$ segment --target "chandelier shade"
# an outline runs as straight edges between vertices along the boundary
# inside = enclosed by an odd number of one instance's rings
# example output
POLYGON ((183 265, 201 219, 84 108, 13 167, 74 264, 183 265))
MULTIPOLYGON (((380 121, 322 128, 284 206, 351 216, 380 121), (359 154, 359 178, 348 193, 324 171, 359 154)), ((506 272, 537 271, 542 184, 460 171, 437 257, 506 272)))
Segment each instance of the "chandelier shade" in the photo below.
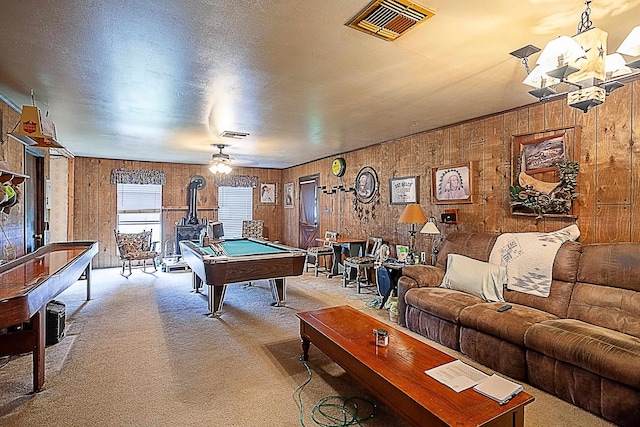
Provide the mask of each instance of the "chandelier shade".
POLYGON ((636 26, 629 34, 621 44, 617 51, 617 52, 621 54, 635 57, 640 56, 640 26, 636 26))

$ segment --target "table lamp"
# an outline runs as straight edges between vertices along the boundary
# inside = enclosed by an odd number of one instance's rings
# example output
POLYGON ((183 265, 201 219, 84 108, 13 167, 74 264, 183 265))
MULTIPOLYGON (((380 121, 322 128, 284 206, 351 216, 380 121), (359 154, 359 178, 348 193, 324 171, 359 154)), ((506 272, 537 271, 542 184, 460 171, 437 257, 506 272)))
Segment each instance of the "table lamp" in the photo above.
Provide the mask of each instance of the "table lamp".
POLYGON ((415 263, 415 224, 422 224, 428 221, 419 204, 407 204, 398 221, 398 223, 404 223, 411 224, 409 250, 406 263, 411 264, 415 263))
MULTIPOLYGON (((436 217, 431 216, 428 221, 420 231, 420 233, 425 234, 431 235, 432 239, 433 239, 435 235, 441 234, 436 225, 436 217)), ((434 240, 432 240, 431 262, 430 265, 435 265, 435 257, 437 253, 434 240)))

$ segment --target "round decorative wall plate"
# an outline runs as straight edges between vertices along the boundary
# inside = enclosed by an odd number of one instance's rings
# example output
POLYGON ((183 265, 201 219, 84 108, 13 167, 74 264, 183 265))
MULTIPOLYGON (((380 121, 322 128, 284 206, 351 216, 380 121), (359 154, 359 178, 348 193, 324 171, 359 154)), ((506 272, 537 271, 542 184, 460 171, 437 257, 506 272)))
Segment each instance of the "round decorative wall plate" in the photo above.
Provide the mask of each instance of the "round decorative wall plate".
POLYGON ((356 192, 355 193, 356 199, 361 203, 369 203, 373 201, 377 194, 379 184, 377 174, 375 170, 369 166, 365 166, 357 174, 355 185, 356 192))
POLYGON ((344 158, 339 157, 339 158, 334 159, 331 166, 331 170, 332 172, 336 177, 340 177, 344 175, 346 168, 346 164, 344 158))

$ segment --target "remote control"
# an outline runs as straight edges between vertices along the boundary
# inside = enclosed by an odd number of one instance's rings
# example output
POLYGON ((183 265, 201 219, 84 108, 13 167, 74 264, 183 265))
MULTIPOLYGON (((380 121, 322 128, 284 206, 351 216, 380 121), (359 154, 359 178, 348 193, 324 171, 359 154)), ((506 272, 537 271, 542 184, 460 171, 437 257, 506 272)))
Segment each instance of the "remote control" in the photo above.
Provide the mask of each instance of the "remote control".
POLYGON ((502 306, 497 309, 498 312, 503 312, 512 308, 512 306, 508 304, 502 306))

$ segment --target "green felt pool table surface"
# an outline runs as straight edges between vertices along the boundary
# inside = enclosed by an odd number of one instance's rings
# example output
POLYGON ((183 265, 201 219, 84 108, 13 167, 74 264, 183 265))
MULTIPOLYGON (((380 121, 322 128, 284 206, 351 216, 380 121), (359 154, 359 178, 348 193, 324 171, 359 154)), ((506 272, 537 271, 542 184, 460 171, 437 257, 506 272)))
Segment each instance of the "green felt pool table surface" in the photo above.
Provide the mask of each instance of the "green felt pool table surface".
MULTIPOLYGON (((268 244, 245 239, 231 239, 220 242, 220 244, 224 249, 227 255, 231 257, 236 256, 259 255, 273 253, 280 253, 288 251, 285 249, 274 246, 268 244)), ((205 247, 203 248, 209 255, 215 255, 214 250, 210 247, 205 247)))

